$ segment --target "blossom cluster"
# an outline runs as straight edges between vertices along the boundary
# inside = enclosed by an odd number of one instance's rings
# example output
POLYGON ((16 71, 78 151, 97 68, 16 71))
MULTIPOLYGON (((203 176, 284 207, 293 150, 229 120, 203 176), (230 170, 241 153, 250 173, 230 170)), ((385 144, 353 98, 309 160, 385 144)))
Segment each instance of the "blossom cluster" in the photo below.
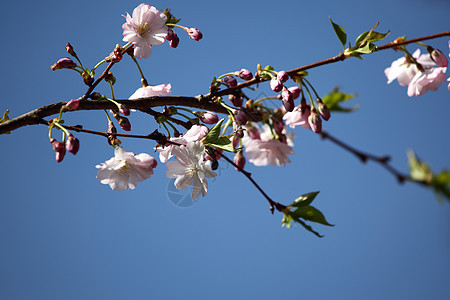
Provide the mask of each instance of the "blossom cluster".
MULTIPOLYGON (((407 55, 394 61, 389 68, 385 68, 385 74, 388 79, 388 85, 396 79, 401 86, 408 86, 407 93, 409 97, 422 95, 429 91, 434 91, 438 89, 442 83, 446 81, 446 73, 448 61, 444 54, 440 50, 428 48, 430 53, 422 54, 419 48, 411 55, 407 55)), ((450 92, 450 84, 448 88, 450 92)))

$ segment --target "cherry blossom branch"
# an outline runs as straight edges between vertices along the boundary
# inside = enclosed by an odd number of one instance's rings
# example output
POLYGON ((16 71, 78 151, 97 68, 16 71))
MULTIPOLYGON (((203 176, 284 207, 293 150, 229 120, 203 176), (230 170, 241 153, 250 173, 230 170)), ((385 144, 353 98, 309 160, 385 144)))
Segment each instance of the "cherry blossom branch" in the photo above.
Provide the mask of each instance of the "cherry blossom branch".
MULTIPOLYGON (((377 47, 377 50, 384 50, 400 46, 421 41, 433 39, 446 36, 450 36, 450 31, 446 31, 439 33, 435 34, 412 39, 401 41, 393 41, 384 45, 377 47)), ((287 71, 286 72, 291 76, 303 71, 325 65, 342 61, 351 56, 347 56, 343 53, 341 53, 336 56, 317 62, 287 71)), ((244 88, 262 82, 270 80, 271 79, 256 78, 256 77, 252 79, 237 85, 238 86, 234 87, 212 93, 210 96, 221 96, 231 94, 244 88)), ((361 52, 360 55, 364 55, 361 52)))
POLYGON ((409 176, 400 172, 390 165, 389 162, 391 158, 388 156, 377 156, 360 151, 352 147, 333 136, 327 132, 323 131, 320 134, 323 139, 326 139, 334 143, 344 149, 348 151, 356 156, 360 159, 363 164, 370 160, 378 163, 390 173, 398 179, 399 183, 403 183, 407 181, 413 182, 423 186, 427 186, 429 185, 426 181, 414 180, 409 176))
POLYGON ((270 208, 272 215, 274 212, 275 207, 278 211, 283 212, 287 207, 279 203, 272 200, 256 182, 252 177, 250 173, 246 171, 233 162, 233 161, 223 154, 219 152, 214 149, 210 148, 212 150, 223 158, 229 163, 240 171, 243 175, 247 177, 247 178, 260 192, 266 199, 269 203, 270 204, 270 208))
MULTIPOLYGON (((198 108, 226 114, 226 110, 220 105, 211 101, 213 97, 228 95, 247 87, 267 80, 258 77, 239 84, 235 87, 207 94, 194 97, 172 96, 143 98, 135 100, 118 100, 117 102, 124 104, 131 109, 136 109, 144 111, 150 107, 173 105, 185 106, 198 108)), ((27 125, 39 124, 42 119, 51 115, 56 114, 60 111, 61 106, 68 102, 60 102, 41 107, 18 117, 0 124, 0 135, 27 125)), ((115 63, 111 62, 100 77, 90 86, 84 96, 81 97, 80 106, 77 110, 88 110, 113 109, 116 107, 111 102, 99 100, 91 101, 86 100, 87 97, 107 74, 115 63)), ((383 50, 396 47, 407 44, 446 36, 450 36, 450 30, 440 33, 403 41, 394 41, 376 48, 379 50, 383 50)), ((290 75, 320 66, 345 60, 347 57, 342 52, 339 55, 311 64, 287 71, 290 75)))
MULTIPOLYGON (((154 107, 172 105, 184 106, 210 110, 219 113, 227 113, 226 109, 221 105, 207 101, 202 95, 194 97, 176 96, 157 96, 132 100, 116 100, 116 102, 126 105, 130 109, 136 109, 148 113, 150 107, 154 107)), ((15 118, 0 124, 0 135, 28 125, 32 125, 41 124, 41 120, 46 117, 60 113, 60 108, 68 102, 58 102, 41 107, 15 118)), ((79 106, 76 111, 87 110, 94 110, 115 109, 118 107, 109 101, 105 100, 81 100, 79 106)))

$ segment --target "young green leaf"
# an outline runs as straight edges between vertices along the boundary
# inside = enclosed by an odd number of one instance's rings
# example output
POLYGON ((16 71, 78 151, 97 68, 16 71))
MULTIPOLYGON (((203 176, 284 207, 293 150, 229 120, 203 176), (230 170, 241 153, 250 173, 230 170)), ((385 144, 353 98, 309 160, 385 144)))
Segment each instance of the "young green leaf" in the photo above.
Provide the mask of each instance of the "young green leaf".
POLYGON ((328 107, 330 111, 351 112, 352 112, 358 109, 358 105, 355 105, 355 106, 351 108, 347 108, 340 106, 341 101, 342 103, 354 98, 358 95, 356 94, 349 94, 344 92, 338 91, 340 90, 336 87, 333 91, 323 97, 322 100, 328 107))
POLYGON ((327 222, 324 216, 319 210, 314 207, 310 206, 302 206, 300 207, 299 207, 293 212, 291 214, 294 219, 299 218, 301 218, 305 220, 318 223, 329 226, 335 226, 327 222))
POLYGON ((345 45, 347 40, 347 36, 344 29, 339 25, 334 23, 330 16, 330 21, 335 32, 342 45, 344 50, 345 50, 345 45))
POLYGON ((315 198, 319 192, 318 190, 317 192, 313 192, 302 195, 296 199, 294 201, 290 206, 295 207, 307 206, 312 203, 312 202, 315 198))
POLYGON ((218 138, 220 134, 221 126, 224 119, 221 119, 216 125, 211 128, 209 132, 204 139, 204 142, 207 143, 214 143, 218 138))

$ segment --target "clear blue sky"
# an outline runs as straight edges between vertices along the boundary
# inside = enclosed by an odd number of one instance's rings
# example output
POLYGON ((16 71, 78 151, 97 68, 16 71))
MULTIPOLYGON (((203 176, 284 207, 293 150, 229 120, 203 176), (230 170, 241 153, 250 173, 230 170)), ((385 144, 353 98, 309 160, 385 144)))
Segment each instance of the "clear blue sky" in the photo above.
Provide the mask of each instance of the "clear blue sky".
MULTIPOLYGON (((298 128, 292 163, 284 167, 247 167, 275 200, 287 204, 305 192, 322 191, 314 203, 336 227, 313 226, 326 237, 320 239, 299 227, 289 229, 281 228, 281 214, 271 215, 265 200, 244 177, 225 164, 220 165, 220 176, 211 181, 208 195, 186 209, 172 204, 174 190, 165 174, 166 167, 160 163, 151 179, 140 183, 136 190, 117 192, 97 182, 95 165, 111 158, 113 150, 103 138, 78 133, 82 146, 76 157, 68 154, 61 164, 55 162, 45 126, 28 126, 0 139, 2 163, 0 210, 0 299, 7 299, 446 299, 450 298, 450 204, 438 204, 431 191, 409 184, 401 185, 381 167, 372 163, 364 165, 348 153, 308 131, 298 128)), ((152 56, 141 64, 151 84, 172 83, 174 95, 195 95, 206 92, 213 76, 244 68, 254 71, 257 64, 271 64, 277 70, 290 69, 336 55, 342 49, 329 23, 329 17, 346 29, 350 41, 379 21, 379 32, 391 31, 388 41, 404 34, 411 38, 448 30, 449 3, 443 0, 355 1, 204 1, 156 1, 149 3, 162 10, 167 7, 186 25, 199 28, 204 33, 204 40, 195 43, 180 32, 181 44, 176 50, 166 45, 154 47, 152 56)), ((122 38, 123 13, 131 12, 141 1, 80 1, 73 2, 33 1, 6 1, 1 4, 3 46, 0 51, 2 97, 0 110, 9 109, 13 117, 46 104, 78 98, 86 89, 73 71, 50 71, 50 65, 66 55, 64 45, 70 41, 85 65, 93 65, 107 55, 122 38)), ((360 103, 359 111, 351 115, 334 114, 324 129, 362 150, 381 155, 390 154, 394 167, 407 172, 406 150, 412 148, 437 171, 450 166, 448 131, 449 127, 450 95, 445 87, 418 98, 407 98, 406 90, 395 82, 388 86, 383 71, 401 54, 385 50, 360 60, 354 59, 310 71, 310 80, 322 96, 337 86, 348 92, 360 94, 351 104, 360 103)), ((113 70, 117 78, 116 98, 128 98, 139 86, 139 75, 130 61, 123 61, 113 70)), ((89 129, 106 130, 103 112, 67 113, 67 124, 82 124, 89 129)), ((154 142, 123 139, 125 150, 152 153, 154 142)), ((144 134, 154 130, 154 124, 137 112, 132 119, 134 132, 144 134)), ((448 54, 448 39, 438 39, 430 43, 448 54)), ((265 87, 256 93, 270 93, 265 87)), ((104 84, 99 91, 108 91, 104 84)))

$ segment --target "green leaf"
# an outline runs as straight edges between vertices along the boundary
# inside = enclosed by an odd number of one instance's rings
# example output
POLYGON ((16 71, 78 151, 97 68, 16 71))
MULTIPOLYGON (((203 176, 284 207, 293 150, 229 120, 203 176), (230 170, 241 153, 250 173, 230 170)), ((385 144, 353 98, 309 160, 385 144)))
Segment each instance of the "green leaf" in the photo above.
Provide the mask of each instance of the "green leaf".
POLYGON ((311 204, 319 192, 318 190, 317 192, 313 192, 305 194, 302 195, 294 200, 294 202, 289 206, 296 207, 306 206, 310 204, 311 204))
POLYGON ((345 45, 347 40, 347 36, 344 29, 339 25, 334 23, 330 16, 330 21, 335 32, 342 45, 345 51, 345 45))
POLYGON ((222 149, 229 152, 235 152, 235 150, 233 147, 232 141, 228 138, 223 136, 218 138, 215 141, 208 144, 207 145, 207 146, 211 146, 222 149))
MULTIPOLYGON (((181 22, 181 19, 178 19, 174 17, 171 13, 169 8, 166 8, 163 13, 165 14, 167 18, 166 20, 166 24, 175 24, 179 23, 180 20, 181 22)), ((169 26, 172 27, 174 26, 169 26)))
POLYGON ((340 90, 336 87, 333 91, 323 97, 322 100, 328 107, 330 111, 351 112, 355 111, 358 109, 358 105, 356 105, 352 108, 345 108, 341 106, 340 105, 341 102, 345 102, 356 97, 358 95, 356 94, 349 94, 344 92, 338 91, 340 90))
POLYGON ((335 226, 333 225, 328 223, 325 218, 323 214, 317 209, 311 206, 302 206, 298 208, 293 212, 291 214, 294 220, 298 218, 301 218, 305 220, 318 223, 329 226, 335 226))
POLYGON ((414 180, 419 181, 423 181, 428 183, 432 181, 433 175, 431 169, 425 162, 420 161, 412 150, 410 150, 407 154, 409 159, 410 175, 410 177, 414 180))
MULTIPOLYGON (((369 43, 377 41, 384 39, 388 34, 389 36, 390 31, 387 32, 383 34, 383 33, 376 32, 372 31, 366 42, 369 43)), ((359 36, 358 37, 355 43, 355 45, 360 46, 360 45, 366 38, 370 31, 366 31, 359 36)))
POLYGON ((291 223, 293 219, 292 218, 290 215, 284 214, 283 216, 282 223, 282 227, 285 226, 287 227, 285 228, 289 228, 291 227, 291 223))
POLYGON ((295 219, 293 220, 303 226, 306 230, 311 232, 320 238, 324 237, 322 236, 324 235, 321 235, 317 232, 314 230, 313 230, 311 226, 306 224, 306 223, 299 219, 295 219))
POLYGON ((224 119, 221 119, 215 126, 211 128, 209 132, 204 139, 204 142, 207 143, 214 143, 218 138, 220 134, 221 126, 224 119))
POLYGON ((438 200, 443 201, 443 197, 446 197, 450 202, 450 172, 446 170, 443 171, 432 178, 431 184, 434 190, 435 194, 438 199, 438 200))
MULTIPOLYGON (((0 119, 0 124, 5 122, 9 120, 9 118, 8 113, 9 115, 9 110, 7 109, 3 115, 3 117, 4 118, 0 119)), ((10 134, 11 132, 9 131, 7 132, 3 133, 5 134, 10 134)))

